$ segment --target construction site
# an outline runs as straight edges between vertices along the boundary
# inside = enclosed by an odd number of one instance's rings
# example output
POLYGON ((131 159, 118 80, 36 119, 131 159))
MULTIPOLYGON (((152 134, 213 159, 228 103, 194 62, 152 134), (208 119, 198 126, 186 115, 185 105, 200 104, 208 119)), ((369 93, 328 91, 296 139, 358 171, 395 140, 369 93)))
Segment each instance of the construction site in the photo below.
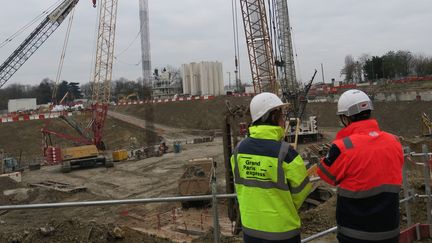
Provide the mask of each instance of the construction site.
MULTIPOLYGON (((235 90, 224 88, 222 64, 214 61, 186 62, 179 73, 167 69, 151 71, 148 8, 148 0, 140 0, 142 73, 142 93, 134 92, 113 98, 111 90, 116 24, 117 0, 95 0, 84 3, 98 8, 98 27, 91 93, 86 102, 64 110, 67 93, 60 100, 54 88, 48 111, 24 106, 30 102, 36 107, 35 100, 16 101, 0 119, 0 242, 243 242, 240 217, 230 159, 237 144, 248 135, 248 128, 251 124, 249 105, 255 95, 265 92, 274 93, 290 105, 286 117, 285 139, 296 149, 303 159, 307 168, 313 168, 328 151, 337 133, 342 127, 336 114, 338 99, 343 92, 353 88, 362 90, 372 98, 374 107, 372 115, 379 123, 381 129, 397 136, 404 147, 403 185, 400 195, 400 243, 432 241, 432 198, 431 194, 432 126, 432 73, 357 83, 316 83, 317 69, 305 84, 297 81, 287 0, 248 0, 232 1, 233 11, 238 11, 240 24, 233 21, 235 42, 239 40, 238 34, 245 34, 248 55, 251 72, 251 92, 246 92, 240 80, 236 49, 235 90), (239 31, 237 25, 242 25, 243 31, 239 31)), ((315 171, 309 170, 309 176, 313 189, 300 209, 302 242, 336 242, 336 188, 319 179, 315 171)), ((0 89, 26 61, 72 13, 79 0, 62 0, 53 9, 0 67, 0 89)), ((55 81, 58 87, 61 73, 61 64, 55 81)))

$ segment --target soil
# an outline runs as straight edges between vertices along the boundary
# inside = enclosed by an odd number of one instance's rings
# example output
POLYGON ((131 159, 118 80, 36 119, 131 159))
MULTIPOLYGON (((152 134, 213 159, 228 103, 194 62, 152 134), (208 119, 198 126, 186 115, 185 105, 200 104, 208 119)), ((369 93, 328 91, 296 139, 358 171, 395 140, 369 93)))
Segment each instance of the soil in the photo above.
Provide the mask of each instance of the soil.
POLYGON ((148 235, 131 229, 127 227, 120 227, 113 224, 104 224, 96 223, 95 221, 85 222, 75 219, 69 220, 55 220, 51 221, 39 228, 34 228, 26 230, 15 232, 11 234, 0 233, 0 242, 7 242, 37 243, 56 242, 93 242, 97 243, 112 242, 147 242, 151 243, 155 242, 166 243, 173 242, 169 240, 148 235))
MULTIPOLYGON (((407 138, 421 135, 422 130, 421 129, 422 124, 421 121, 421 115, 424 111, 428 114, 432 114, 432 102, 422 101, 407 101, 405 102, 374 102, 374 106, 373 117, 376 118, 382 130, 387 131, 399 136, 407 137, 407 138)), ((323 127, 340 127, 339 121, 336 115, 336 103, 311 103, 307 105, 307 114, 312 115, 312 114, 317 116, 318 126, 323 127)))
MULTIPOLYGON (((127 205, 8 211, 0 211, 0 242, 60 242, 213 242, 211 208, 207 207, 183 209, 180 203, 158 203, 157 204, 127 205)), ((169 152, 161 157, 155 157, 142 160, 117 162, 113 168, 93 168, 73 171, 66 174, 60 173, 60 166, 48 166, 36 171, 23 171, 23 183, 16 183, 8 179, 0 178, 0 205, 38 203, 90 201, 116 199, 149 198, 178 196, 178 181, 184 172, 187 160, 211 156, 218 164, 216 172, 219 193, 225 192, 225 170, 223 164, 223 153, 222 138, 217 136, 212 142, 196 144, 182 144, 182 151, 178 153, 169 152), (48 180, 86 187, 86 191, 74 193, 67 193, 41 188, 30 188, 29 184, 40 182, 48 180), (5 190, 9 192, 8 196, 4 195, 5 190)), ((187 140, 220 132, 225 110, 224 98, 216 98, 215 100, 156 104, 151 108, 144 105, 134 105, 116 108, 112 113, 117 119, 108 119, 105 129, 105 141, 110 148, 128 148, 131 135, 137 138, 141 144, 149 143, 148 133, 158 139, 162 137, 168 141, 182 139, 187 140), (144 121, 119 113, 129 114, 137 118, 150 118, 153 127, 149 130, 147 125, 144 121), (144 114, 147 110, 153 108, 153 114, 144 114)), ((432 108, 428 102, 401 102, 397 103, 376 103, 376 114, 383 128, 400 135, 407 136, 418 133, 417 113, 432 108)), ((6 138, 13 137, 17 139, 2 139, 0 146, 11 152, 21 149, 28 155, 40 153, 40 134, 38 130, 44 124, 39 121, 0 124, 0 131, 6 138)), ((317 207, 299 212, 303 223, 302 234, 303 238, 335 226, 335 196, 317 207)), ((330 142, 338 130, 335 112, 335 104, 308 104, 309 111, 317 113, 324 139, 317 144, 330 142)), ((232 225, 227 216, 227 202, 220 200, 218 206, 222 237, 222 242, 242 242, 241 236, 232 236, 232 225)), ((411 165, 408 169, 409 186, 419 194, 424 194, 424 184, 422 180, 422 167, 411 165)), ((426 222, 426 203, 422 200, 418 199, 410 203, 413 222, 426 222)), ((227 99, 234 104, 247 104, 251 98, 243 97, 231 97, 227 99)), ((335 234, 331 234, 315 242, 335 242, 335 234)), ((401 226, 407 226, 404 205, 401 205, 401 226)), ((61 130, 67 127, 60 121, 54 119, 52 123, 61 130)), ((302 145, 298 147, 300 153, 309 145, 302 145)), ((172 145, 169 141, 168 145, 172 152, 172 145)))
MULTIPOLYGON (((45 126, 45 122, 49 121, 49 129, 58 132, 67 134, 78 137, 77 133, 60 119, 52 119, 50 120, 34 120, 17 122, 5 123, 0 124, 0 132, 2 139, 0 139, 0 148, 10 156, 15 157, 18 161, 21 153, 21 166, 25 167, 29 164, 38 163, 42 160, 42 134, 40 130, 45 126)), ((130 138, 135 137, 141 145, 145 145, 149 143, 147 137, 149 133, 154 137, 157 137, 153 132, 149 132, 144 129, 140 129, 130 124, 114 119, 108 117, 104 129, 104 139, 107 149, 112 150, 120 148, 128 148, 130 144, 130 138)), ((60 146, 70 146, 74 144, 67 140, 57 138, 52 135, 53 143, 60 146)), ((73 115, 74 119, 85 127, 87 115, 73 115)))

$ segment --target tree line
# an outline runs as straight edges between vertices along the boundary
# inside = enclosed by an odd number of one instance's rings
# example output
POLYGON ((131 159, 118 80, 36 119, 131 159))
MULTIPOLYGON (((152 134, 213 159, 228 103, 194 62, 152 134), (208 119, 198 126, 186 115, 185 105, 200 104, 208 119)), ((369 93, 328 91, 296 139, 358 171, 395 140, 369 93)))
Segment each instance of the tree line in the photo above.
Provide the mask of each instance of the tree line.
MULTIPOLYGON (((68 103, 80 98, 91 99, 92 94, 91 85, 89 82, 81 85, 77 82, 69 82, 64 80, 55 88, 55 81, 45 78, 37 85, 12 84, 4 88, 0 89, 0 110, 4 110, 7 109, 9 99, 32 98, 36 98, 37 103, 38 105, 51 103, 58 104, 64 97, 64 102, 68 103), (54 96, 54 89, 57 89, 54 96)), ((142 78, 135 81, 122 78, 111 82, 111 100, 116 101, 131 94, 135 93, 135 99, 141 99, 148 97, 151 93, 151 87, 143 87, 142 78)))
POLYGON ((357 59, 353 58, 351 54, 345 57, 345 63, 343 68, 341 71, 341 76, 344 76, 344 82, 351 83, 366 82, 387 79, 395 79, 410 76, 425 76, 432 75, 432 57, 421 54, 414 54, 409 51, 401 50, 397 51, 390 51, 381 56, 371 56, 367 54, 364 54, 357 59))

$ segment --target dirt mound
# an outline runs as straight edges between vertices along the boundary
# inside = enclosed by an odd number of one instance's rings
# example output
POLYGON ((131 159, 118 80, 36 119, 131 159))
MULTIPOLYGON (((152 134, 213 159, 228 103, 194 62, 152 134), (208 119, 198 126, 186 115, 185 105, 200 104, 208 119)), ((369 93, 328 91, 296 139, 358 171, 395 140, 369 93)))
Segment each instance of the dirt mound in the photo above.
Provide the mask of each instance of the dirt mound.
POLYGON ((155 123, 169 126, 177 128, 204 129, 202 130, 213 129, 221 129, 224 121, 224 115, 227 111, 225 102, 229 102, 233 105, 247 105, 250 103, 251 97, 238 97, 220 96, 213 99, 209 100, 184 101, 146 105, 138 105, 118 106, 112 110, 134 116, 149 121, 150 119, 155 123), (154 114, 148 114, 152 112, 154 114))
MULTIPOLYGON (((204 235, 196 239, 192 240, 192 243, 203 243, 214 242, 214 235, 212 230, 211 230, 204 235)), ((220 242, 223 243, 238 243, 243 242, 242 236, 241 235, 237 236, 226 236, 222 235, 221 237, 220 235, 220 242)))
MULTIPOLYGON (((0 124, 0 132, 3 138, 15 138, 13 139, 0 139, 0 149, 4 149, 11 157, 19 158, 21 153, 21 166, 24 167, 41 160, 42 156, 42 146, 41 142, 42 134, 40 131, 45 124, 42 120, 32 120, 31 121, 13 122, 0 124)), ((140 129, 127 123, 112 119, 108 117, 105 124, 104 131, 104 141, 107 149, 112 150, 120 148, 128 148, 130 145, 130 138, 134 137, 138 140, 139 144, 146 144, 148 132, 144 129, 140 129)), ((51 119, 49 128, 54 131, 64 133, 76 137, 80 136, 75 131, 67 125, 60 119, 51 119)), ((58 138, 52 136, 53 143, 62 146, 70 146, 74 144, 67 140, 58 138)), ((84 122, 85 116, 74 115, 73 118, 79 123, 84 122)))
MULTIPOLYGON (((224 115, 227 110, 225 103, 227 101, 234 105, 248 105, 250 101, 251 97, 231 97, 221 96, 211 100, 195 101, 187 101, 146 105, 132 105, 114 108, 118 112, 133 115, 145 120, 150 117, 154 123, 165 125, 178 128, 205 129, 221 129, 224 119, 224 115), (149 117, 147 113, 153 109, 153 115, 149 117)), ((382 129, 398 135, 410 137, 421 134, 421 112, 432 114, 432 102, 422 101, 403 101, 399 102, 375 102, 373 115, 378 121, 382 129)), ((336 103, 309 103, 306 108, 306 114, 317 116, 319 127, 339 127, 339 121, 336 115, 336 103)))
POLYGON ((0 233, 0 242, 19 242, 23 243, 30 242, 34 243, 57 242, 92 242, 96 243, 101 242, 147 242, 152 243, 154 242, 167 243, 172 241, 160 238, 135 231, 127 227, 118 226, 111 224, 99 224, 94 221, 86 222, 80 221, 76 219, 64 221, 52 221, 47 224, 37 228, 33 228, 17 232, 3 233, 5 232, 0 233))
MULTIPOLYGON (((408 101, 404 102, 374 102, 374 108, 373 115, 379 122, 381 129, 402 136, 413 137, 421 134, 421 116, 422 112, 426 112, 428 114, 432 114, 432 102, 422 101, 408 101)), ((311 103, 307 105, 307 114, 312 115, 316 115, 318 120, 318 126, 325 127, 336 127, 340 126, 338 117, 336 115, 336 103, 311 103)))
POLYGON ((302 234, 309 235, 317 233, 328 229, 336 225, 335 213, 336 209, 336 196, 334 196, 324 203, 317 206, 316 208, 305 211, 300 211, 300 215, 302 222, 302 234))
POLYGON ((12 179, 8 177, 0 177, 0 191, 2 192, 6 190, 14 189, 22 187, 21 183, 19 183, 12 179))

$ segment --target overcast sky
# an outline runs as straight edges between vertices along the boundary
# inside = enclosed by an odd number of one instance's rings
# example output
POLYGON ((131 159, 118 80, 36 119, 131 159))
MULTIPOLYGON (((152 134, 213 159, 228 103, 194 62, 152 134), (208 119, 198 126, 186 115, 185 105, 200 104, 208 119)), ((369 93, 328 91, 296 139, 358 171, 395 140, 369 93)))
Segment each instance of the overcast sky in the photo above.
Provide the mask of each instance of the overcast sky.
MULTIPOLYGON (((363 54, 382 55, 391 50, 407 50, 432 56, 432 0, 292 0, 288 1, 296 55, 296 68, 298 79, 309 80, 315 68, 320 70, 316 80, 321 81, 321 66, 323 62, 326 82, 333 78, 340 80, 340 71, 343 66, 345 56, 350 53, 355 59, 363 54)), ((231 78, 233 82, 234 54, 231 7, 231 0, 149 0, 152 68, 161 68, 167 65, 180 67, 180 64, 201 61, 219 61, 223 63, 225 81, 228 83, 228 72, 231 72, 231 78)), ((88 82, 93 64, 92 59, 94 51, 96 20, 97 11, 93 8, 90 0, 81 0, 77 5, 67 54, 63 70, 62 79, 82 83, 88 82)), ((116 59, 113 70, 113 79, 124 78, 135 80, 142 75, 140 60, 140 40, 136 38, 139 31, 139 17, 138 0, 120 0, 118 10, 116 45, 116 59)), ((67 19, 60 27, 7 83, 37 84, 45 78, 55 79, 67 23, 67 19)), ((0 0, 4 2, 0 10, 0 43, 59 0, 30 0, 10 1, 0 0)), ((240 28, 240 44, 242 81, 250 83, 250 70, 244 38, 244 31, 240 28)), ((19 37, 0 49, 0 61, 3 62, 19 44, 36 26, 34 25, 19 37)))

